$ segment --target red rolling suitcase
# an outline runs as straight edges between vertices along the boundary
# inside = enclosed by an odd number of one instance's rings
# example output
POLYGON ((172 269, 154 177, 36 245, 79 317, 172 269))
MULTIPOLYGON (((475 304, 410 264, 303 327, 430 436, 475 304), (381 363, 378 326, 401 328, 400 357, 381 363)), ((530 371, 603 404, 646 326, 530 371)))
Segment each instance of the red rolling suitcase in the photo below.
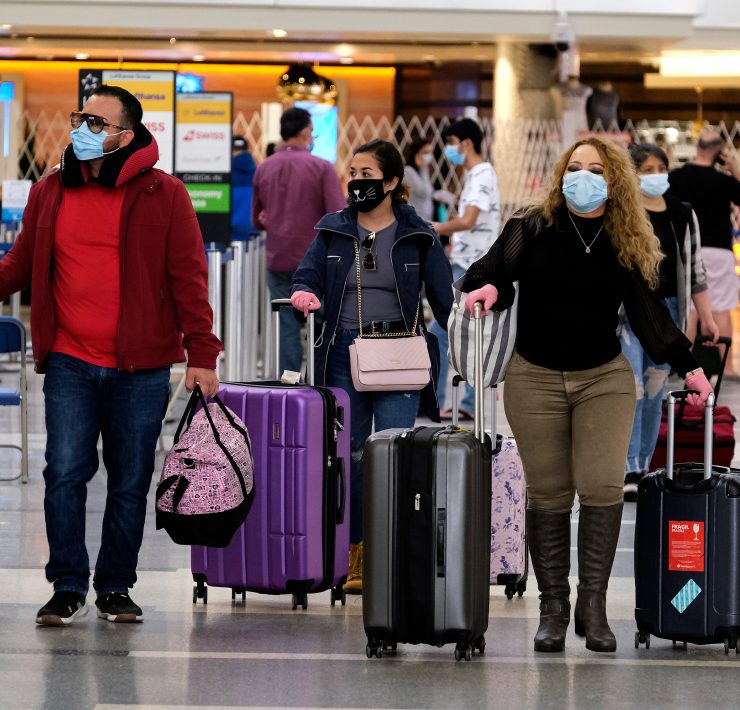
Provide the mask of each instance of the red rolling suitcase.
POLYGON ((705 446, 704 463, 673 463, 674 406, 676 398, 685 397, 686 391, 669 394, 668 445, 668 467, 646 475, 639 484, 636 508, 635 545, 636 632, 635 647, 645 644, 649 648, 651 635, 676 642, 701 644, 724 643, 726 654, 732 647, 739 654, 740 622, 740 476, 725 467, 712 465, 712 399, 706 407, 705 446))
MULTIPOLYGON (((675 453, 674 460, 702 462, 705 436, 703 408, 687 405, 682 399, 678 406, 678 415, 675 427, 675 453)), ((715 464, 730 467, 734 455, 735 443, 734 426, 736 419, 728 407, 715 405, 714 409, 713 424, 713 441, 712 460, 715 464)), ((716 376, 714 387, 716 399, 718 396, 731 342, 729 338, 723 337, 719 338, 717 347, 703 345, 709 338, 698 337, 694 347, 694 352, 709 378, 716 376)), ((667 406, 664 401, 659 435, 650 465, 650 470, 656 470, 666 466, 667 431, 667 406)))

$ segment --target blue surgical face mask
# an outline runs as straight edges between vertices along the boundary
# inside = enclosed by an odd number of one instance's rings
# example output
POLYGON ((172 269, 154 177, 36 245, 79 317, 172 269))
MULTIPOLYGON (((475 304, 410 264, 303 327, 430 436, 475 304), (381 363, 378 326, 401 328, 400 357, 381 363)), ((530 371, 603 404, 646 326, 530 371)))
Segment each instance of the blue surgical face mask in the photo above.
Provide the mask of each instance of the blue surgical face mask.
POLYGON ((433 155, 430 153, 425 153, 422 157, 422 162, 427 165, 431 164, 433 160, 433 155))
POLYGON ((662 195, 668 190, 669 186, 668 173, 654 173, 650 174, 639 175, 641 192, 648 197, 658 197, 662 195))
POLYGON ((91 160, 103 157, 118 150, 118 147, 112 151, 104 152, 103 145, 107 137, 117 135, 125 131, 120 131, 114 134, 109 134, 103 131, 97 134, 93 133, 88 127, 85 121, 79 127, 70 131, 73 149, 76 157, 81 161, 91 160))
POLYGON ((603 176, 595 174, 587 170, 580 170, 575 172, 565 173, 562 184, 562 190, 567 204, 574 212, 587 213, 594 211, 604 204, 608 196, 608 189, 607 184, 603 176))
POLYGON ((465 156, 459 152, 459 145, 449 145, 445 145, 445 155, 449 162, 456 166, 462 166, 465 160, 465 156))

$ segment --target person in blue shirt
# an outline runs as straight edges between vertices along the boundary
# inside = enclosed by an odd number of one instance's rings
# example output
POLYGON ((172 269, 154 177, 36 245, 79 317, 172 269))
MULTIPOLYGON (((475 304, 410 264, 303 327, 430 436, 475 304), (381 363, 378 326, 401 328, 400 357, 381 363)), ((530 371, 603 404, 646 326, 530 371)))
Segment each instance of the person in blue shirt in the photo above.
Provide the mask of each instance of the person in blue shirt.
POLYGON ((256 168, 254 159, 250 152, 247 140, 241 135, 234 135, 232 139, 232 219, 231 223, 232 239, 237 240, 245 240, 254 235, 256 231, 251 221, 252 187, 253 179, 256 168))

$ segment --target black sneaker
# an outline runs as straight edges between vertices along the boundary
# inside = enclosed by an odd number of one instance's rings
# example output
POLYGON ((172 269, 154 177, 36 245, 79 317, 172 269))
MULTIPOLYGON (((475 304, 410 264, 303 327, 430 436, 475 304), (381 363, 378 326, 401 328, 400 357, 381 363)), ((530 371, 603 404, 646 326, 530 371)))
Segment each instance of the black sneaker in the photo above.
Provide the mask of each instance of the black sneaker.
POLYGON ((624 501, 629 502, 635 502, 637 499, 638 486, 645 473, 640 472, 630 472, 625 475, 624 488, 624 501))
POLYGON ((96 599, 97 617, 113 622, 124 623, 130 623, 141 622, 143 619, 143 613, 141 608, 133 602, 128 594, 118 593, 108 593, 100 596, 96 599))
POLYGON ((79 593, 70 591, 57 591, 47 603, 37 612, 36 623, 43 626, 55 626, 60 627, 68 625, 77 618, 84 616, 87 612, 87 607, 85 601, 85 596, 79 593))

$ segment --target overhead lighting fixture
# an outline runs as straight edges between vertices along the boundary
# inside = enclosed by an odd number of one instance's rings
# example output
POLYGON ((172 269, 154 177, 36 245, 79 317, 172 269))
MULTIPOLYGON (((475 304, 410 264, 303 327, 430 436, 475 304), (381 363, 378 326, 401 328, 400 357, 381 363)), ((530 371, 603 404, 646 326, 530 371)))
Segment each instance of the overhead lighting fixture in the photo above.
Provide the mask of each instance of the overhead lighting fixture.
POLYGON ((6 24, 0 24, 0 29, 4 30, 8 30, 12 29, 12 25, 10 24, 4 23, 6 24))
POLYGON ((339 58, 339 63, 345 65, 350 65, 354 63, 354 59, 348 56, 344 56, 339 58))
POLYGON ((172 45, 176 44, 178 38, 172 37, 169 39, 169 43, 172 45))
POLYGON ((195 62, 201 62, 205 61, 206 57, 203 55, 198 54, 200 55, 194 55, 191 59, 195 62))
POLYGON ((709 53, 705 52, 691 53, 670 52, 662 55, 659 60, 660 75, 666 77, 737 77, 740 73, 740 52, 723 52, 709 53))
POLYGON ((283 38, 287 37, 288 33, 286 30, 282 29, 272 29, 271 32, 272 36, 276 38, 283 38))
POLYGON ((89 54, 87 53, 78 53, 76 54, 75 55, 75 59, 81 61, 89 59, 89 54))

